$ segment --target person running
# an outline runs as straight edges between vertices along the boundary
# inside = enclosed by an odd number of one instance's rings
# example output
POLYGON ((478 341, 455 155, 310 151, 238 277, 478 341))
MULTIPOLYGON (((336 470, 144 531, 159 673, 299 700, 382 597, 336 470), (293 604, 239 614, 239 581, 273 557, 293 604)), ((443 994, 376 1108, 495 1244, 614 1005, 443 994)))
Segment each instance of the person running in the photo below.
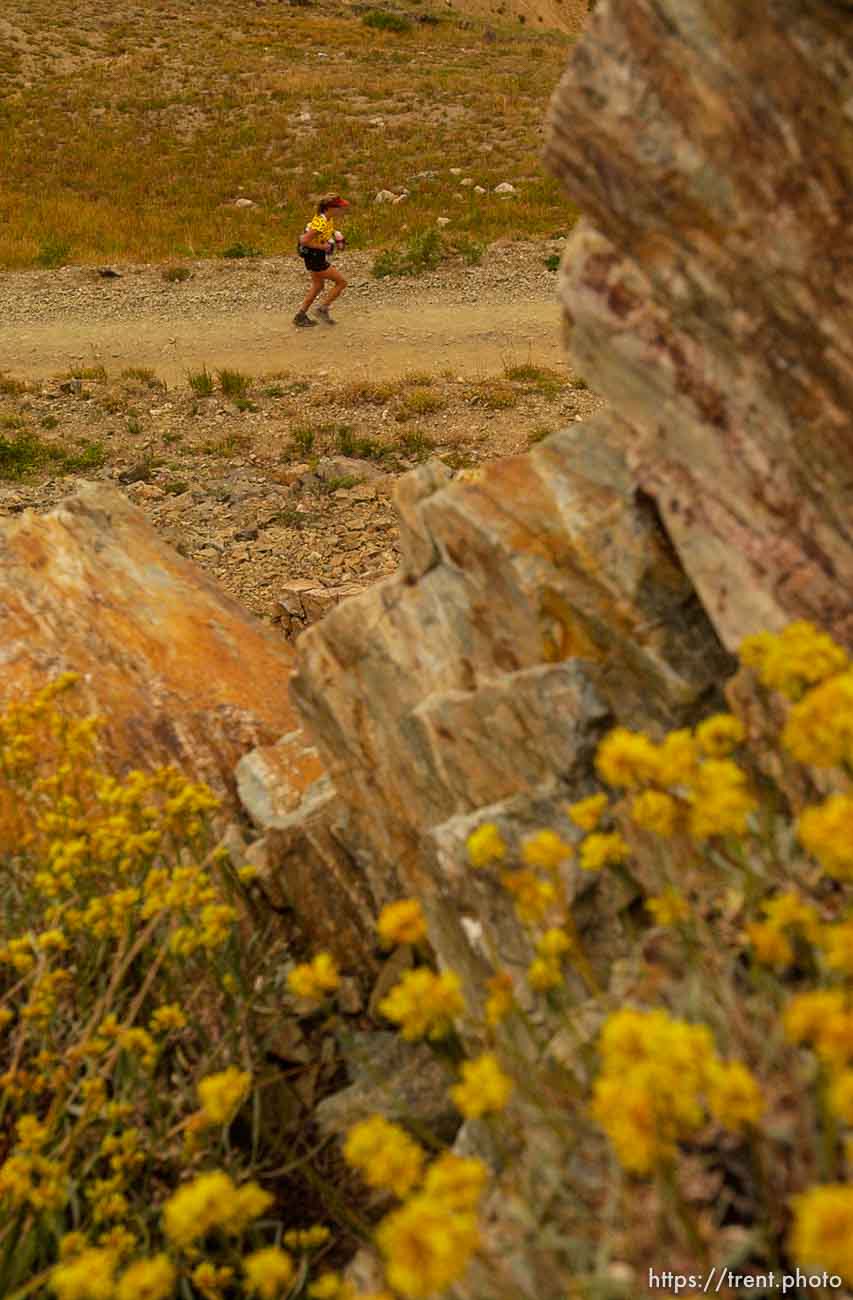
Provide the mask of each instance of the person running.
POLYGON ((311 284, 308 292, 293 320, 297 327, 312 327, 317 323, 307 315, 308 310, 323 290, 327 290, 324 299, 316 309, 315 315, 327 325, 335 325, 330 314, 330 307, 347 286, 347 281, 335 268, 329 265, 328 256, 336 248, 342 248, 344 243, 343 236, 335 230, 333 222, 326 214, 330 210, 347 208, 350 204, 338 195, 328 195, 319 200, 315 214, 300 237, 300 254, 311 277, 311 284))

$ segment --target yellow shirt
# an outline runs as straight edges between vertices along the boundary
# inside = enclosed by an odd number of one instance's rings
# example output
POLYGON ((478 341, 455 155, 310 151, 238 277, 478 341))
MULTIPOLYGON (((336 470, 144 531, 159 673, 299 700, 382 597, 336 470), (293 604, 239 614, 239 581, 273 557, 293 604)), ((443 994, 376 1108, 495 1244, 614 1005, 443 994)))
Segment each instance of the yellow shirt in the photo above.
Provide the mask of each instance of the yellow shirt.
POLYGON ((332 221, 324 214, 317 213, 311 220, 306 227, 307 230, 317 230, 325 242, 333 240, 334 236, 334 226, 332 221))

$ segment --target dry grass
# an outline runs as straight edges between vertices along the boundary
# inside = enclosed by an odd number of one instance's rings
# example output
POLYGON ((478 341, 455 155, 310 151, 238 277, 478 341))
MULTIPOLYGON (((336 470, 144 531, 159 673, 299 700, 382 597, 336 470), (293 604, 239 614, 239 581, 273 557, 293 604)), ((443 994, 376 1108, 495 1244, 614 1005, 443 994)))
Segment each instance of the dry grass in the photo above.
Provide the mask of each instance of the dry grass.
POLYGON ((346 227, 351 246, 374 247, 404 243, 444 214, 452 217, 454 235, 476 244, 502 236, 551 234, 571 224, 566 202, 538 163, 540 125, 548 96, 563 67, 570 39, 557 33, 498 27, 487 42, 482 23, 442 13, 403 32, 370 29, 350 10, 273 5, 249 8, 232 0, 210 7, 184 0, 133 5, 106 0, 95 15, 64 2, 12 0, 3 9, 10 37, 0 58, 0 150, 5 161, 0 186, 0 266, 12 267, 120 260, 163 260, 218 255, 237 245, 274 253, 287 250, 313 196, 328 189, 345 191, 354 202, 346 227), (379 188, 410 190, 402 205, 374 204, 379 188), (520 191, 508 199, 492 194, 494 185, 509 178, 520 191), (482 196, 458 183, 467 177, 486 188, 482 196), (238 197, 252 198, 256 207, 234 208, 238 197))

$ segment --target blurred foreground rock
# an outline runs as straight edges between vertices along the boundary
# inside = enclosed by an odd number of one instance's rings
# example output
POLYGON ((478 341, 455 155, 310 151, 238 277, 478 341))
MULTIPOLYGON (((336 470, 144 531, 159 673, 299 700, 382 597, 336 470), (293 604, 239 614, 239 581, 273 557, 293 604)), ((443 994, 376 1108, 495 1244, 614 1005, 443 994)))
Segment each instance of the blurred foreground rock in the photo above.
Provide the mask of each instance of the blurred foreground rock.
POLYGON ((89 483, 47 515, 28 513, 3 523, 0 533, 0 640, 3 660, 2 695, 29 691, 69 669, 81 674, 80 690, 88 708, 103 716, 103 741, 109 757, 125 767, 174 762, 196 778, 206 780, 231 806, 237 807, 232 769, 245 751, 299 728, 287 691, 292 662, 290 649, 194 566, 163 543, 139 510, 114 488, 89 483))

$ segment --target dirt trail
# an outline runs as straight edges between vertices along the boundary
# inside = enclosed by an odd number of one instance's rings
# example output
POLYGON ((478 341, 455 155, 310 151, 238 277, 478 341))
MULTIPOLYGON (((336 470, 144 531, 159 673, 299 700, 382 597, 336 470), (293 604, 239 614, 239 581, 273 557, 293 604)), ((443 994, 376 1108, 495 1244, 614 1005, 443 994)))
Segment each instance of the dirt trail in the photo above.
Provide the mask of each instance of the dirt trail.
POLYGON ((448 369, 464 377, 498 372, 507 361, 528 358, 554 366, 564 364, 554 274, 545 268, 540 245, 512 245, 489 253, 482 267, 447 266, 418 279, 378 281, 370 277, 368 255, 353 255, 343 264, 352 284, 336 310, 339 325, 299 331, 291 325, 292 312, 306 281, 289 259, 268 259, 248 264, 197 263, 189 281, 165 282, 160 267, 123 268, 120 278, 102 278, 92 268, 63 268, 59 271, 8 273, 0 279, 0 370, 34 378, 58 374, 73 366, 103 364, 110 373, 131 366, 149 366, 171 385, 184 381, 187 371, 231 367, 256 375, 283 370, 385 378, 413 369, 435 372, 448 369))

